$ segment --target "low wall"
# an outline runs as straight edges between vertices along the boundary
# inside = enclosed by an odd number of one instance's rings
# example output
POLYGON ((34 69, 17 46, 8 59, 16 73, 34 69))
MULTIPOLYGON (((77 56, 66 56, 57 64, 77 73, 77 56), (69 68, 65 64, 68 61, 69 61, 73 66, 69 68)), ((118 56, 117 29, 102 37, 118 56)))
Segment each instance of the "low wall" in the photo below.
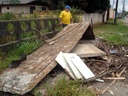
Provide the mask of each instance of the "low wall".
MULTIPOLYGON (((95 24, 102 23, 103 21, 103 14, 95 13, 84 13, 83 16, 83 20, 81 21, 85 22, 89 22, 95 24)), ((106 20, 107 16, 107 12, 105 12, 104 17, 104 23, 106 20)))

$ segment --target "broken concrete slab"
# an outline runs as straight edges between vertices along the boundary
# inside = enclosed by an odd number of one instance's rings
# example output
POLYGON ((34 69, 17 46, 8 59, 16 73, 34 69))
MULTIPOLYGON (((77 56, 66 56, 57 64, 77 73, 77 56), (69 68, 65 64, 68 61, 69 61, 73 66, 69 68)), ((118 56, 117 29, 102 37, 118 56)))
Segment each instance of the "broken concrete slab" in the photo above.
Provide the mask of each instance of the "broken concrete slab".
POLYGON ((73 49, 71 52, 72 53, 76 53, 78 56, 83 57, 93 57, 100 56, 104 56, 107 54, 93 45, 91 44, 77 44, 73 49))

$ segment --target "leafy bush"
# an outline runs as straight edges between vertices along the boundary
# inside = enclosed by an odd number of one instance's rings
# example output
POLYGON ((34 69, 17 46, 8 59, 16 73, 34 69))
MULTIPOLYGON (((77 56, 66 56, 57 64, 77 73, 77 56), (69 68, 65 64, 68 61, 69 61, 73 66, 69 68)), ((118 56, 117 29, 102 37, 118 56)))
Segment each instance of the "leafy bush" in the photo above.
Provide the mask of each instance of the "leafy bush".
POLYGON ((15 14, 11 12, 6 12, 8 13, 4 13, 0 16, 0 20, 9 20, 16 19, 16 18, 15 14))

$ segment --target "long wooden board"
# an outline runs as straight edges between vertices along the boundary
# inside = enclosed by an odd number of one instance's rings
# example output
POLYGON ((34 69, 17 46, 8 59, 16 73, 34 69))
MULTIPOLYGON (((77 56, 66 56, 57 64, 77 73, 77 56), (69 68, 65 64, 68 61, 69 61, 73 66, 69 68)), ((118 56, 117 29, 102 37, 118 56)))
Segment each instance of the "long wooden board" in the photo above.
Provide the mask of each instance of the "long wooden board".
POLYGON ((65 60, 66 58, 67 63, 70 67, 74 74, 77 79, 83 79, 84 78, 82 74, 80 72, 76 67, 75 65, 74 67, 74 65, 70 58, 75 55, 77 54, 74 53, 63 53, 65 60))
POLYGON ((76 79, 76 78, 70 66, 69 66, 67 61, 64 57, 62 52, 60 52, 55 59, 63 68, 67 73, 68 74, 74 79, 76 79))
POLYGON ((76 55, 72 55, 74 56, 70 57, 71 60, 76 67, 84 77, 86 79, 87 79, 91 78, 95 76, 93 73, 87 66, 81 59, 79 59, 81 58, 76 55))

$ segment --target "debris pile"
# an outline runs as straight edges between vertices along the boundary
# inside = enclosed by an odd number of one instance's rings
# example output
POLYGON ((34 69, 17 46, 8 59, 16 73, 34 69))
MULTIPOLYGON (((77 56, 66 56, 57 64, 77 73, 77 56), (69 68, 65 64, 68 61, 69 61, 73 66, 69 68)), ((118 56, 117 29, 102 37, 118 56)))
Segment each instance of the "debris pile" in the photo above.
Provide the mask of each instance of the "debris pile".
MULTIPOLYGON (((116 81, 117 80, 123 80, 127 78, 127 77, 121 75, 125 72, 128 65, 128 56, 128 52, 127 48, 126 48, 122 46, 111 46, 107 44, 104 40, 97 38, 96 40, 88 41, 82 41, 83 42, 81 46, 81 41, 80 41, 71 52, 72 53, 63 53, 63 54, 69 54, 69 56, 73 56, 74 55, 70 55, 75 53, 75 55, 77 54, 85 64, 90 69, 93 74, 94 72, 94 77, 91 73, 90 78, 86 78, 81 82, 87 83, 96 81, 101 82, 107 82, 107 80, 113 80, 106 88, 99 92, 99 94, 103 94, 109 89, 110 85, 114 84, 116 81), (98 50, 94 50, 92 49, 97 49, 94 47, 97 47, 98 50), (91 47, 88 46, 92 45, 91 46, 91 47)), ((67 60, 69 66, 77 78, 76 72, 71 65, 71 60, 69 61, 67 60)), ((86 68, 84 69, 80 69, 85 71, 85 75, 86 74, 89 74, 86 68)), ((67 71, 65 72, 69 73, 67 69, 64 66, 63 68, 67 71)), ((65 59, 68 58, 68 56, 67 57, 65 55, 64 57, 65 59)), ((77 62, 79 66, 80 65, 81 67, 80 63, 77 62)), ((64 62, 60 62, 58 61, 58 63, 63 63, 64 62)), ((57 58, 57 60, 55 61, 59 60, 61 60, 57 58)), ((59 65, 63 66, 61 64, 59 65)), ((70 73, 69 75, 71 75, 70 73)))
MULTIPOLYGON (((67 74, 74 79, 80 79, 80 82, 88 84, 95 81, 101 82, 105 82, 109 79, 113 79, 113 81, 109 84, 111 85, 117 80, 121 80, 126 78, 123 73, 126 72, 127 64, 128 60, 128 51, 126 47, 115 46, 111 46, 108 44, 103 40, 99 38, 95 38, 92 28, 88 22, 84 23, 77 23, 71 24, 67 26, 61 31, 51 39, 46 40, 45 45, 40 48, 33 53, 27 56, 27 59, 20 64, 20 65, 15 68, 7 68, 9 69, 3 71, 0 75, 0 91, 8 92, 17 94, 21 95, 25 94, 30 91, 56 67, 56 65, 61 65, 64 69, 67 74), (65 54, 64 59, 60 57, 59 59, 56 59, 58 55, 61 51, 65 54), (64 63, 65 59, 68 64, 64 63), (72 59, 72 55, 73 53, 73 57, 72 59), (56 63, 58 62, 59 64, 56 63)), ((106 87, 103 91, 99 92, 102 94, 110 87, 106 87)), ((57 75, 54 70, 53 76, 57 75)))

